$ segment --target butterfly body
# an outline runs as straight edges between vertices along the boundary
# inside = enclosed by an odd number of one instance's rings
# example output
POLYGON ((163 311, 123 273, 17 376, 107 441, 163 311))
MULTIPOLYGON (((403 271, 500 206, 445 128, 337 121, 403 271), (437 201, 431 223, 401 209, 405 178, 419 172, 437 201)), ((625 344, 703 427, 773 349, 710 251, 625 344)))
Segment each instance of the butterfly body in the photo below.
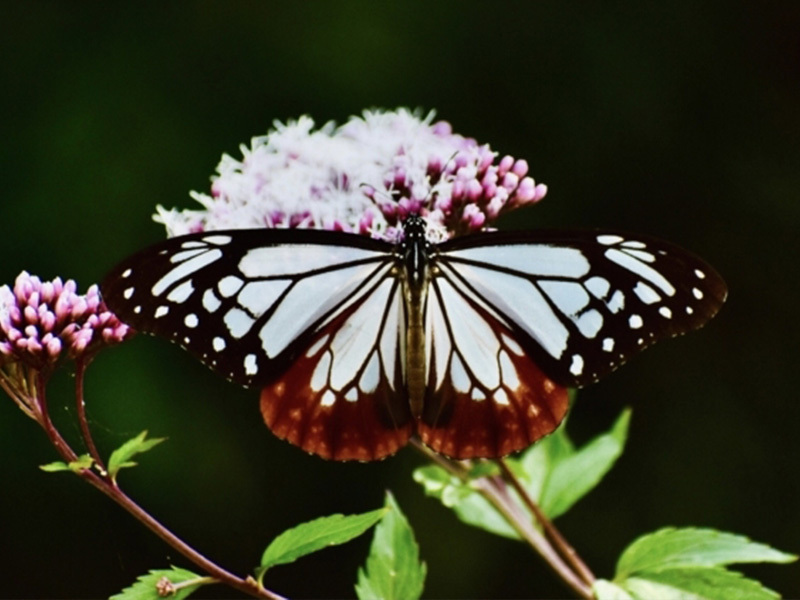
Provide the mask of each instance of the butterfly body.
MULTIPOLYGON (((411 412, 414 417, 419 417, 423 407, 425 387, 426 383, 425 378, 426 363, 425 356, 425 337, 424 310, 430 277, 428 253, 431 247, 426 238, 424 220, 416 215, 407 219, 404 229, 405 237, 399 248, 404 270, 402 277, 408 322, 406 337, 406 366, 407 370, 406 385, 411 412)), ((401 270, 398 264, 397 271, 401 270)))
POLYGON ((727 295, 723 280, 705 262, 678 247, 652 238, 612 232, 492 232, 459 237, 435 245, 427 240, 424 218, 411 216, 404 222, 404 240, 398 244, 339 232, 300 230, 235 230, 200 233, 169 239, 123 261, 107 277, 101 287, 108 306, 134 328, 166 337, 186 348, 209 367, 239 384, 261 388, 261 411, 274 434, 324 458, 370 460, 394 453, 415 433, 432 449, 457 458, 501 456, 528 446, 557 427, 568 409, 566 387, 581 387, 600 378, 655 341, 699 328, 715 314, 727 295))

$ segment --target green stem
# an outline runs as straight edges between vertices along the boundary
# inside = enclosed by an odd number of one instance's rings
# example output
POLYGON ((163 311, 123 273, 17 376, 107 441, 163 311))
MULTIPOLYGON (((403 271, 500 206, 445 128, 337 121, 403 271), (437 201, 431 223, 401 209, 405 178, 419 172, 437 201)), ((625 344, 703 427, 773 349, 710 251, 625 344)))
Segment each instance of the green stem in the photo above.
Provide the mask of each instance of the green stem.
POLYGON ((529 518, 508 492, 507 486, 503 479, 483 477, 470 480, 468 469, 459 462, 445 458, 429 449, 417 439, 411 438, 411 444, 431 460, 452 474, 470 485, 492 504, 495 508, 518 533, 545 561, 552 570, 579 596, 587 600, 592 600, 593 596, 591 585, 574 572, 562 558, 547 538, 533 526, 529 518))
POLYGON ((524 487, 503 458, 499 458, 495 460, 499 465, 503 473, 503 479, 511 484, 532 514, 542 526, 547 536, 553 543, 561 556, 565 558, 585 583, 592 587, 595 580, 595 576, 573 548, 530 496, 524 487))

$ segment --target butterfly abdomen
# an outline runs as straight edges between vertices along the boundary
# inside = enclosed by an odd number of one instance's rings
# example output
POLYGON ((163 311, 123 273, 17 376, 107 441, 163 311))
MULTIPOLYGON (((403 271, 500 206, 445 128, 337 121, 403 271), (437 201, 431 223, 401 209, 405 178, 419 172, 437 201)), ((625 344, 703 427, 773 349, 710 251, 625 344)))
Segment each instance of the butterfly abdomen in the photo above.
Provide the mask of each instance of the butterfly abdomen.
POLYGON ((426 369, 424 317, 424 310, 430 275, 429 270, 428 243, 425 236, 425 223, 420 217, 412 216, 405 223, 405 238, 401 246, 401 254, 403 262, 402 276, 404 288, 404 295, 408 320, 406 335, 406 348, 407 388, 412 416, 419 417, 422 411, 426 384, 426 369))

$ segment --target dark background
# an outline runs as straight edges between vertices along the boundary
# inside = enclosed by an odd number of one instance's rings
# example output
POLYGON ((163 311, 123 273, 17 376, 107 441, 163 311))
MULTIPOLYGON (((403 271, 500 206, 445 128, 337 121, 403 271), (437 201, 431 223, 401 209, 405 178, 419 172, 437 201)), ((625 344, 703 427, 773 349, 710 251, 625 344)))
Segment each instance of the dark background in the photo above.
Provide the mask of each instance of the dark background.
MULTIPOLYGON (((606 380, 581 392, 569 426, 580 441, 609 426, 623 406, 634 407, 628 451, 601 486, 558 523, 598 576, 610 577, 618 553, 635 537, 663 526, 708 526, 740 533, 787 551, 800 552, 797 373, 800 158, 800 3, 692 2, 640 6, 636 3, 332 2, 275 3, 258 2, 88 3, 6 2, 0 6, 0 170, 0 282, 11 283, 19 271, 77 279, 83 290, 125 255, 164 236, 150 218, 156 204, 194 208, 188 190, 204 190, 223 151, 239 157, 238 145, 270 129, 272 122, 310 113, 319 125, 375 107, 432 107, 458 131, 530 162, 533 176, 551 187, 545 202, 515 217, 527 226, 620 228, 665 237, 702 255, 727 278, 731 298, 718 317, 700 333, 660 345, 606 380)), ((144 336, 99 356, 87 381, 89 413, 104 453, 145 428, 170 440, 121 477, 124 488, 185 539, 229 569, 246 574, 270 538, 293 524, 325 514, 375 509, 390 488, 410 518, 429 568, 426 598, 568 596, 567 592, 526 547, 464 526, 411 482, 411 470, 423 460, 410 449, 378 464, 334 464, 308 456, 273 437, 261 423, 256 394, 228 385, 168 343, 144 336)), ((189 564, 96 491, 68 474, 44 474, 36 466, 56 459, 43 434, 8 401, 0 403, 0 462, 2 468, 0 597, 102 597, 116 592, 150 568, 189 564)), ((370 542, 368 537, 271 571, 266 585, 291 597, 353 597, 352 583, 370 542)), ((789 596, 800 596, 798 565, 751 567, 744 571, 789 596)), ((69 373, 63 372, 52 384, 51 403, 68 436, 74 437, 69 373)))

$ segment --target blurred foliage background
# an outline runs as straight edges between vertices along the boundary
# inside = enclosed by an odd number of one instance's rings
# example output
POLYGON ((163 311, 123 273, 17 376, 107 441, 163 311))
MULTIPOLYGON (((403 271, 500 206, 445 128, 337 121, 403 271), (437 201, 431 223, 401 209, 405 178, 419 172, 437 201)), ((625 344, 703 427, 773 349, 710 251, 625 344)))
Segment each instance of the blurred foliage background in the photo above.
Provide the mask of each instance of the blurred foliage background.
MULTIPOLYGON (((613 227, 662 236, 705 256, 728 280, 731 298, 718 317, 700 333, 660 345, 601 383, 580 393, 569 424, 578 441, 606 428, 625 405, 634 407, 628 450, 603 485, 558 522, 564 533, 599 576, 611 576, 618 553, 637 535, 668 525, 703 525, 741 533, 787 551, 800 552, 797 400, 800 153, 800 4, 789 2, 575 3, 365 2, 139 2, 135 3, 5 2, 0 6, 0 170, 0 282, 11 283, 19 271, 77 279, 83 290, 124 256, 164 236, 150 218, 156 203, 191 208, 190 189, 205 190, 222 152, 239 156, 239 144, 270 129, 272 122, 310 113, 320 125, 375 107, 433 107, 457 131, 529 161, 533 175, 551 188, 544 203, 514 217, 516 226, 613 227)), ((568 593, 526 547, 462 525, 411 481, 411 470, 423 460, 410 449, 378 464, 334 464, 311 457, 274 438, 261 423, 256 392, 234 388, 164 341, 142 336, 98 358, 87 379, 89 414, 105 453, 143 429, 170 439, 121 477, 124 488, 175 531, 228 569, 244 574, 258 559, 268 539, 295 523, 325 514, 368 510, 380 505, 386 488, 394 492, 416 531, 429 571, 427 598, 566 597, 568 593)), ((72 476, 43 474, 37 467, 56 458, 41 431, 9 402, 0 401, 2 597, 104 597, 119 590, 152 567, 190 566, 120 509, 72 476)), ((368 537, 270 572, 266 585, 292 597, 348 597, 368 548, 368 537)), ((789 596, 800 596, 798 565, 749 568, 745 571, 789 596)), ((60 423, 75 437, 69 372, 58 375, 49 396, 60 423)))

